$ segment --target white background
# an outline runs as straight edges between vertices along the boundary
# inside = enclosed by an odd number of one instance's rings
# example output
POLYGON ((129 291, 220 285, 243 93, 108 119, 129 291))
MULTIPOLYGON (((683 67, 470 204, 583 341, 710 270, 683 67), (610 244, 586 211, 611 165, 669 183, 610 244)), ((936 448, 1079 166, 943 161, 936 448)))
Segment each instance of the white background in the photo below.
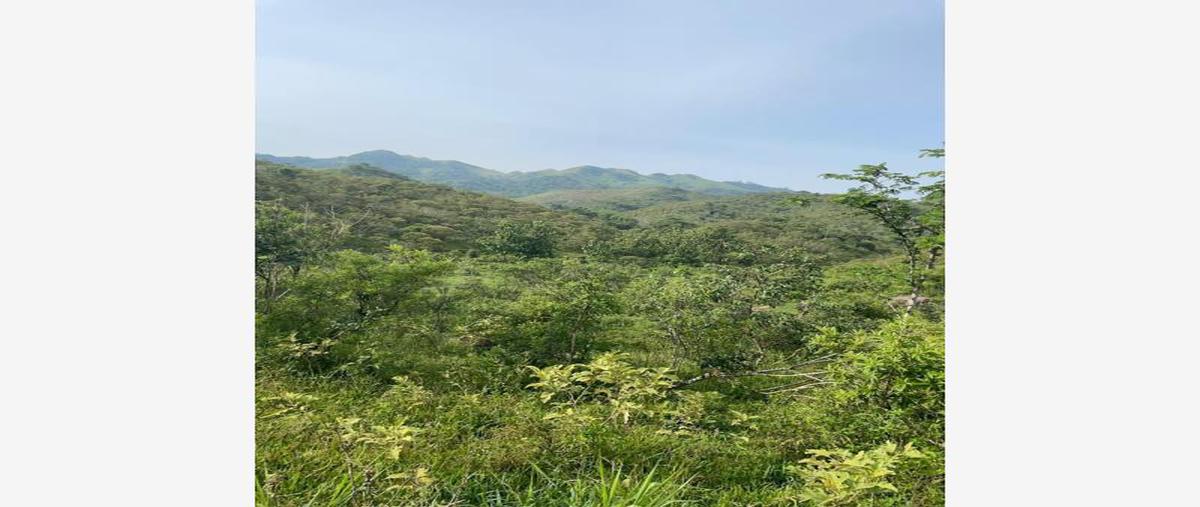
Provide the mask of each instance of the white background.
MULTIPOLYGON (((9 2, 0 8, 0 161, 0 215, 4 240, 0 252, 0 366, 3 503, 10 505, 247 505, 253 502, 252 212, 253 176, 253 5, 247 1, 116 1, 9 2)), ((1192 503, 1197 445, 1197 296, 1197 148, 1200 144, 1197 9, 1193 2, 1017 1, 959 2, 947 5, 948 291, 948 504, 953 505, 1180 505, 1192 503)))

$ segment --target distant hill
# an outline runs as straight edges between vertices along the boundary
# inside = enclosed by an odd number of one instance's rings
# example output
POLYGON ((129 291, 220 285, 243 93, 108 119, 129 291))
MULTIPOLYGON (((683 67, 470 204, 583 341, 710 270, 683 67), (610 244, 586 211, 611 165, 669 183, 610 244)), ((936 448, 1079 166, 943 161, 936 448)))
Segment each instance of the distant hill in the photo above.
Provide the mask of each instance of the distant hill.
POLYGON ((392 243, 436 251, 467 250, 477 247, 480 239, 490 234, 504 219, 523 222, 544 221, 559 231, 564 251, 577 250, 590 241, 611 236, 616 230, 600 218, 570 212, 556 211, 499 197, 454 189, 450 187, 414 181, 406 177, 368 166, 350 166, 334 170, 310 170, 258 160, 256 164, 256 201, 279 203, 294 210, 309 210, 321 218, 333 214, 354 225, 340 247, 377 252, 392 243))
POLYGON ((689 174, 657 174, 644 175, 631 170, 590 166, 583 166, 560 170, 550 169, 538 171, 505 173, 456 161, 435 160, 399 154, 384 150, 374 150, 346 156, 330 158, 283 157, 266 154, 256 154, 258 160, 312 169, 329 169, 342 168, 358 164, 366 164, 419 181, 447 185, 455 188, 511 197, 522 197, 556 191, 649 188, 672 188, 703 195, 718 196, 787 191, 781 188, 774 188, 747 182, 714 181, 689 174))

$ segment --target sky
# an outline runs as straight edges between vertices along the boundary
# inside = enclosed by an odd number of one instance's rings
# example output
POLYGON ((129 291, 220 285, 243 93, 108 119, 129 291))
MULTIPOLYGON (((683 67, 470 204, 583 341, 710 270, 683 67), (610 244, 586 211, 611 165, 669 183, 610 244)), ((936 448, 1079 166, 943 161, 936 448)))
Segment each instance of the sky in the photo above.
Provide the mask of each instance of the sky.
POLYGON ((944 139, 943 2, 881 0, 603 1, 363 1, 259 0, 256 7, 256 151, 284 156, 330 157, 377 149, 436 159, 453 159, 501 171, 559 169, 582 165, 628 168, 643 173, 692 173, 709 179, 747 181, 799 190, 832 191, 844 189, 846 183, 819 179, 821 172, 846 172, 862 164, 885 162, 893 169, 917 170, 941 167, 941 161, 916 158, 919 148, 940 147, 944 139))

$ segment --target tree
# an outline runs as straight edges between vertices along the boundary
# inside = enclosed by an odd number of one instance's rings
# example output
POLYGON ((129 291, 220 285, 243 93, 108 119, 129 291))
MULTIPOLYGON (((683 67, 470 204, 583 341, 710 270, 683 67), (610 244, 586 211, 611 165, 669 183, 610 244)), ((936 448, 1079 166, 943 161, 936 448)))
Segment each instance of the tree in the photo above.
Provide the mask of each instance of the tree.
POLYGON ((700 370, 700 375, 680 382, 681 386, 712 378, 759 376, 785 377, 791 375, 790 368, 806 361, 789 364, 772 352, 794 345, 800 329, 797 325, 795 312, 786 306, 815 290, 820 272, 816 265, 803 260, 792 261, 743 268, 723 266, 708 270, 679 270, 663 275, 646 277, 635 282, 630 291, 636 308, 654 324, 660 337, 673 347, 672 369, 690 363, 700 370))
POLYGON ((290 273, 292 277, 298 275, 304 266, 315 261, 329 249, 341 231, 317 222, 313 213, 296 211, 275 202, 257 202, 255 220, 255 275, 262 283, 261 296, 265 309, 278 296, 281 275, 290 273))
POLYGON ((601 324, 603 318, 614 313, 619 309, 610 281, 606 274, 583 264, 572 262, 558 266, 560 273, 556 278, 538 286, 515 303, 506 317, 509 327, 500 334, 501 344, 513 350, 521 350, 530 354, 531 361, 540 364, 577 361, 587 357, 595 346, 595 338, 602 329, 601 324))
POLYGON ((383 318, 400 314, 407 306, 424 300, 429 294, 422 291, 453 268, 449 262, 436 259, 428 252, 393 246, 387 255, 379 256, 348 250, 337 252, 319 266, 304 272, 292 282, 288 293, 279 299, 276 309, 264 318, 268 329, 279 334, 294 334, 300 341, 313 342, 337 339, 348 333, 363 331, 383 318))
MULTIPOLYGON (((910 313, 920 294, 926 278, 944 250, 944 171, 923 172, 913 176, 888 170, 885 162, 877 165, 863 165, 849 174, 824 173, 823 178, 858 182, 860 185, 835 198, 835 202, 852 207, 874 218, 888 229, 898 240, 906 253, 908 268, 907 278, 910 288, 905 313, 910 313), (938 178, 931 183, 923 184, 920 178, 938 178), (917 193, 918 200, 914 201, 904 196, 917 193)), ((944 149, 922 149, 921 157, 944 158, 944 149)))
POLYGON ((486 252, 515 255, 526 258, 545 257, 552 257, 555 253, 555 232, 549 224, 541 221, 521 222, 513 222, 505 220, 501 222, 495 232, 489 237, 481 241, 481 245, 486 252))

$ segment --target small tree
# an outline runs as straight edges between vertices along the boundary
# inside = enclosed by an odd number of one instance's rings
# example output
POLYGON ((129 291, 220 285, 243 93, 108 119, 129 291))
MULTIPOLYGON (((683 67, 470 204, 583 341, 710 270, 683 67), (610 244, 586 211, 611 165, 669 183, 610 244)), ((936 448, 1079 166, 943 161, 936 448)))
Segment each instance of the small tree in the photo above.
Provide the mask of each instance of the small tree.
MULTIPOLYGON (((855 208, 876 219, 895 235, 906 253, 910 291, 905 312, 910 313, 920 294, 926 278, 944 250, 944 171, 923 172, 913 176, 888 170, 884 162, 877 165, 861 165, 850 174, 823 174, 823 178, 858 182, 860 185, 835 198, 835 202, 855 208), (922 183, 921 178, 937 178, 931 183, 922 183), (914 193, 918 196, 917 200, 905 198, 914 193)), ((922 149, 921 157, 944 158, 944 149, 922 149)))
POLYGON ((327 251, 340 235, 338 230, 317 222, 313 213, 296 211, 274 202, 257 202, 255 218, 255 275, 262 282, 261 295, 265 307, 278 296, 280 277, 286 273, 295 278, 303 267, 316 261, 327 251))
POLYGON ((795 344, 798 329, 795 312, 787 307, 796 300, 803 298, 815 289, 820 271, 816 265, 803 260, 748 267, 721 267, 709 270, 679 270, 663 275, 646 277, 635 282, 629 290, 634 307, 652 323, 658 336, 671 345, 674 369, 690 363, 702 372, 699 376, 680 382, 685 385, 711 378, 761 376, 786 377, 795 364, 785 364, 791 357, 778 361, 779 357, 771 351, 795 344))
POLYGON ((515 350, 523 350, 530 354, 531 361, 538 364, 577 361, 587 357, 594 347, 596 337, 602 330, 602 322, 605 317, 616 312, 619 308, 608 277, 603 273, 578 263, 567 263, 558 267, 561 271, 558 277, 548 283, 541 284, 514 304, 506 318, 510 327, 501 338, 503 344, 515 350))
POLYGON ((301 343, 334 341, 346 334, 362 331, 385 318, 402 314, 412 306, 420 306, 428 295, 423 289, 431 286, 438 278, 453 270, 450 262, 435 259, 429 252, 408 249, 393 245, 387 255, 379 256, 348 250, 334 253, 317 267, 304 271, 291 285, 289 293, 279 300, 276 308, 264 321, 270 331, 283 335, 291 334, 301 343))

